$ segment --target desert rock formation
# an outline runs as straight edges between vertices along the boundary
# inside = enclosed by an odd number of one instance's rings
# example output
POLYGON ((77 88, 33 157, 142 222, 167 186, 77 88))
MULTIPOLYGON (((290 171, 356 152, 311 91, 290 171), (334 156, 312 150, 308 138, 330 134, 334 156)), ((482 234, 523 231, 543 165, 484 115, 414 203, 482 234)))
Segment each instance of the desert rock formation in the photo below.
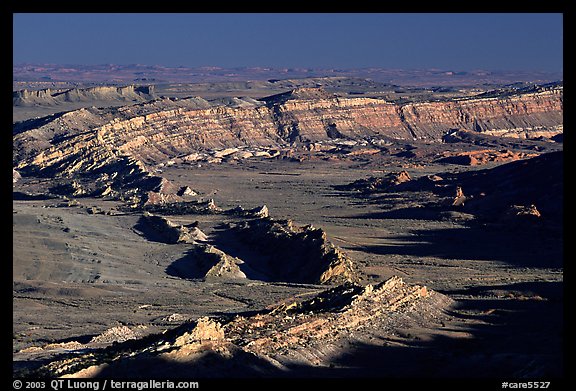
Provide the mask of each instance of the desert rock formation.
MULTIPOLYGON (((192 162, 201 159, 215 163, 224 159, 262 157, 293 158, 292 147, 310 151, 325 141, 337 141, 336 150, 358 144, 359 139, 365 147, 347 152, 350 156, 365 154, 373 155, 386 151, 381 139, 441 141, 453 129, 466 129, 479 134, 526 138, 555 136, 562 132, 563 89, 559 87, 553 89, 509 96, 400 104, 372 98, 339 98, 326 93, 321 89, 303 88, 257 101, 229 102, 211 104, 200 98, 180 99, 160 99, 141 104, 105 109, 88 108, 13 124, 13 165, 25 175, 54 176, 68 178, 89 178, 91 189, 82 190, 88 195, 98 191, 100 195, 133 200, 134 204, 141 205, 181 201, 178 191, 154 172, 177 159, 192 162), (129 193, 122 191, 130 185, 129 193)), ((469 164, 505 158, 489 155, 449 156, 444 159, 469 159, 469 164)), ((511 159, 521 156, 505 156, 511 159)))
POLYGON ((166 244, 186 243, 193 244, 206 241, 207 237, 198 227, 188 227, 181 225, 175 224, 166 218, 161 216, 156 216, 148 212, 144 212, 142 219, 143 220, 142 225, 149 225, 166 244))
POLYGON ((14 169, 13 170, 13 183, 15 183, 22 178, 21 177, 21 176, 19 172, 14 169))
POLYGON ((344 252, 330 242, 322 229, 309 226, 297 227, 291 221, 277 220, 267 216, 266 206, 249 211, 235 209, 219 212, 226 215, 232 214, 241 221, 223 224, 218 233, 207 236, 197 227, 190 228, 179 226, 160 216, 152 216, 147 213, 142 219, 162 235, 160 239, 170 244, 183 243, 192 244, 187 257, 170 266, 169 273, 183 278, 200 279, 218 278, 233 279, 239 278, 255 280, 313 284, 334 285, 359 281, 353 262, 344 252), (261 212, 266 210, 266 216, 261 212))
POLYGON ((389 137, 402 140, 422 139, 439 140, 451 129, 466 129, 482 133, 513 137, 551 137, 561 132, 563 104, 562 88, 549 91, 498 98, 468 99, 445 102, 412 103, 401 105, 377 99, 357 98, 325 98, 303 99, 299 93, 291 94, 278 102, 274 99, 266 101, 266 106, 229 107, 225 106, 203 108, 172 100, 106 110, 84 109, 14 125, 15 163, 37 169, 44 169, 67 163, 68 172, 93 170, 126 155, 145 164, 160 163, 175 157, 187 155, 210 148, 232 148, 240 146, 278 146, 295 141, 308 142, 339 138, 389 137))
MULTIPOLYGON (((14 333, 15 371, 16 376, 207 376, 322 376, 380 375, 385 367, 389 375, 402 348, 412 347, 401 366, 408 375, 450 363, 444 374, 463 367, 475 373, 478 357, 489 358, 496 368, 535 334, 532 329, 488 327, 490 322, 506 323, 521 314, 497 292, 525 292, 530 305, 540 305, 531 282, 561 282, 562 204, 562 151, 562 135, 563 89, 557 83, 547 88, 505 89, 475 96, 470 89, 460 93, 455 87, 432 101, 432 90, 413 97, 376 91, 370 96, 358 90, 343 95, 321 88, 299 88, 257 100, 250 97, 165 98, 140 89, 118 88, 15 93, 15 104, 34 114, 58 111, 62 102, 83 102, 68 106, 85 108, 13 123, 13 211, 15 239, 14 333), (120 107, 89 107, 99 99, 131 103, 120 107), (476 350, 480 341, 492 332, 490 349, 476 350), (515 331, 522 332, 515 344, 506 344, 515 331), (470 345, 454 340, 473 336, 470 345), (438 291, 462 301, 452 308, 452 300, 438 291)), ((557 370, 557 364, 534 353, 518 358, 515 367, 536 376, 541 368, 557 370)), ((544 339, 535 350, 554 351, 544 339)))
POLYGON ((203 278, 246 278, 246 274, 240 270, 239 265, 245 263, 241 260, 226 253, 211 245, 201 244, 192 247, 190 263, 194 264, 191 266, 196 269, 199 276, 203 278))
POLYGON ((138 86, 131 85, 127 86, 119 87, 102 86, 79 89, 75 88, 69 89, 62 89, 21 90, 13 92, 13 106, 45 106, 58 105, 67 102, 75 102, 99 100, 112 100, 129 102, 134 101, 142 102, 155 98, 154 86, 138 86))
POLYGON ((518 160, 536 156, 538 154, 533 154, 521 152, 515 152, 508 150, 501 150, 497 151, 493 150, 476 150, 478 151, 462 152, 452 152, 444 153, 442 157, 438 159, 438 162, 466 165, 472 166, 485 164, 489 162, 505 162, 518 160))
POLYGON ((232 229, 238 232, 240 239, 256 250, 267 256, 267 260, 258 266, 274 279, 291 282, 323 284, 335 284, 347 282, 357 282, 358 278, 354 270, 352 262, 343 252, 327 240, 325 232, 321 229, 310 226, 296 227, 290 220, 286 221, 275 220, 270 218, 259 218, 261 219, 249 220, 235 225, 232 229))
MULTIPOLYGON (((282 303, 254 314, 228 317, 203 317, 194 322, 184 324, 163 334, 154 335, 81 354, 82 344, 76 343, 71 350, 77 353, 51 362, 35 370, 30 375, 81 377, 116 376, 131 376, 144 370, 150 376, 190 376, 217 377, 286 376, 302 365, 325 368, 334 367, 334 361, 342 349, 338 346, 355 341, 377 340, 386 334, 393 334, 394 330, 411 325, 428 326, 439 321, 444 311, 452 305, 452 300, 423 286, 405 284, 398 276, 376 285, 361 286, 354 284, 346 284, 324 291, 309 300, 286 300, 282 303), (174 372, 169 370, 172 364, 181 370, 174 372), (204 362, 207 358, 212 363, 209 369, 204 362), (155 365, 161 359, 164 365, 155 365)), ((125 328, 126 339, 131 339, 133 334, 130 329, 125 328)))
POLYGON ((342 186, 336 187, 343 190, 355 190, 367 193, 372 192, 384 191, 392 189, 396 186, 412 180, 412 179, 407 171, 403 170, 404 171, 390 173, 382 177, 370 177, 366 179, 360 179, 350 184, 342 186))
MULTIPOLYGON (((545 153, 528 159, 508 162, 493 168, 456 173, 444 172, 393 185, 393 180, 399 173, 393 173, 380 177, 372 177, 358 180, 344 186, 336 186, 338 190, 353 191, 369 198, 370 194, 401 191, 422 192, 431 192, 439 198, 436 203, 429 202, 426 206, 429 211, 435 210, 439 213, 446 210, 456 209, 477 217, 481 223, 509 224, 513 221, 545 223, 548 228, 560 229, 563 218, 562 212, 563 198, 563 151, 545 153)), ((419 207, 423 212, 426 208, 419 207)))

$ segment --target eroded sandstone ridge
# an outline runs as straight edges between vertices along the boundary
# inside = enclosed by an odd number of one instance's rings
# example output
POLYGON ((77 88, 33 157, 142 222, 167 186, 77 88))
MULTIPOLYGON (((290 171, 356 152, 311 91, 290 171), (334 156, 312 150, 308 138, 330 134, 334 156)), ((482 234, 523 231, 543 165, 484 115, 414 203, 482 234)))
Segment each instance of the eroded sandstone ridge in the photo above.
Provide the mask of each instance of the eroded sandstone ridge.
POLYGON ((131 85, 121 87, 101 86, 78 89, 79 88, 59 89, 25 90, 13 91, 13 106, 47 106, 58 105, 67 102, 76 102, 100 100, 108 100, 124 101, 128 102, 133 101, 146 101, 155 98, 154 86, 138 86, 131 85))
POLYGON ((235 209, 212 213, 233 214, 243 220, 237 222, 222 224, 219 231, 206 236, 198 227, 178 225, 163 217, 152 215, 146 211, 138 226, 139 230, 146 231, 149 226, 153 232, 146 233, 148 238, 161 241, 168 244, 186 243, 192 245, 186 257, 168 267, 167 273, 183 278, 196 279, 224 278, 229 279, 247 279, 280 282, 333 285, 345 283, 360 282, 352 260, 343 251, 329 241, 324 230, 310 226, 298 227, 290 220, 277 220, 259 213, 267 209, 265 205, 250 211, 235 209))
POLYGON ((267 274, 271 279, 292 282, 323 284, 333 284, 349 282, 358 282, 358 277, 354 271, 352 261, 342 251, 327 240, 326 234, 322 229, 310 226, 296 227, 290 220, 284 221, 266 218, 245 221, 232 228, 239 234, 240 240, 265 256, 265 261, 256 266, 267 274))
POLYGON ((346 362, 339 359, 349 345, 356 343, 372 343, 377 349, 386 347, 385 337, 392 335, 399 329, 409 327, 429 327, 445 316, 444 311, 452 305, 452 300, 423 286, 406 284, 397 276, 376 285, 345 284, 322 292, 307 300, 290 299, 255 314, 217 317, 205 317, 160 334, 129 341, 83 353, 81 349, 94 347, 94 343, 83 344, 77 343, 70 349, 72 354, 56 359, 29 373, 19 375, 82 377, 115 376, 129 377, 150 376, 191 376, 214 377, 289 376, 293 373, 303 375, 302 368, 347 368, 346 362))
POLYGON ((447 134, 459 129, 481 134, 521 138, 555 137, 563 132, 563 90, 561 86, 522 93, 438 101, 399 104, 372 98, 343 98, 331 95, 318 88, 303 88, 257 101, 253 99, 235 99, 219 102, 209 102, 200 98, 174 99, 162 98, 139 104, 107 109, 87 108, 17 123, 13 127, 13 164, 22 174, 69 178, 89 176, 91 188, 86 193, 110 194, 125 198, 136 197, 135 203, 178 202, 177 189, 167 190, 169 186, 162 184, 155 173, 164 165, 177 161, 190 163, 202 159, 209 162, 218 162, 225 158, 278 157, 292 157, 294 148, 312 151, 324 141, 337 140, 341 143, 362 141, 364 148, 353 154, 372 154, 384 152, 386 140, 424 140, 441 142, 447 134), (128 183, 132 190, 127 194, 122 193, 128 183))
MULTIPOLYGON (((280 99, 276 97, 264 98, 265 105, 254 103, 238 106, 198 104, 199 98, 176 100, 166 99, 139 105, 105 110, 83 109, 15 125, 15 132, 29 134, 15 138, 16 146, 20 146, 25 156, 30 157, 22 141, 54 141, 53 151, 61 151, 58 161, 70 155, 67 146, 73 145, 97 147, 100 153, 93 152, 94 160, 105 151, 131 155, 144 162, 158 161, 208 148, 248 145, 263 145, 272 146, 293 141, 303 142, 343 137, 360 138, 371 136, 387 136, 399 139, 440 139, 449 129, 463 129, 519 137, 537 137, 543 135, 553 135, 561 132, 563 103, 562 88, 501 98, 466 99, 444 102, 431 102, 400 104, 387 102, 381 99, 355 98, 340 98, 296 91, 280 99), (65 133, 68 137, 57 137, 65 133)), ((45 153, 34 162, 51 164, 55 154, 45 153)))

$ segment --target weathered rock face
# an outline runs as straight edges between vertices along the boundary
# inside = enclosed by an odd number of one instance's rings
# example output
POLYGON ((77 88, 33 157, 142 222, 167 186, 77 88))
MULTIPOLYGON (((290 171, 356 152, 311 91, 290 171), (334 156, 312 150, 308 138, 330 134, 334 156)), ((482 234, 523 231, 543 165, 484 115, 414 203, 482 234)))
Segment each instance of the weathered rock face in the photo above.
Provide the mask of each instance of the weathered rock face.
POLYGON ((187 279, 200 279, 204 280, 211 279, 246 279, 247 277, 240 267, 245 263, 243 260, 226 253, 213 245, 204 243, 200 243, 200 240, 196 239, 188 251, 187 256, 171 264, 166 270, 168 274, 187 279))
POLYGON ((138 86, 131 85, 121 87, 101 86, 79 89, 74 88, 61 90, 57 89, 27 90, 13 91, 13 106, 48 106, 57 105, 66 102, 77 102, 97 100, 140 101, 155 99, 154 86, 138 86))
POLYGON ((365 327, 374 320, 391 313, 404 311, 413 306, 417 306, 419 300, 435 294, 423 286, 405 284, 400 277, 393 277, 388 280, 375 286, 370 285, 363 287, 353 284, 345 284, 323 292, 311 299, 301 302, 288 302, 274 308, 269 312, 249 318, 239 318, 224 326, 225 334, 233 343, 245 346, 248 351, 258 355, 278 357, 283 350, 303 346, 318 348, 320 344, 326 344, 343 337, 344 333, 365 327), (272 324, 284 337, 278 339, 275 333, 271 335, 267 330, 272 324), (286 323, 277 321, 282 318, 287 319, 286 323), (317 343, 310 341, 312 336, 317 343))
POLYGON ((241 240, 265 256, 265 262, 256 266, 274 280, 278 279, 289 282, 324 284, 334 284, 348 282, 357 282, 358 278, 353 268, 352 261, 335 246, 327 240, 325 232, 321 229, 310 226, 300 227, 295 227, 290 220, 283 221, 266 218, 261 218, 240 223, 233 228, 238 232, 241 240))
POLYGON ((471 99, 449 102, 435 102, 407 104, 401 107, 402 115, 408 127, 413 130, 413 135, 418 138, 429 139, 437 139, 451 129, 458 129, 471 130, 492 135, 521 138, 551 137, 562 132, 563 116, 563 104, 562 89, 497 98, 471 99))
POLYGON ((191 262, 200 272, 200 278, 246 278, 245 273, 241 271, 239 265, 244 263, 241 259, 231 256, 211 245, 195 245, 191 252, 191 262))
POLYGON ((204 110, 190 110, 180 109, 163 111, 108 124, 99 129, 100 136, 105 143, 113 149, 123 154, 129 154, 144 162, 159 162, 175 156, 184 155, 207 148, 227 148, 246 145, 275 145, 282 141, 278 136, 272 122, 271 114, 266 108, 260 107, 241 108, 215 107, 204 110))
MULTIPOLYGON (((180 376, 227 377, 288 376, 307 372, 291 372, 298 368, 332 368, 336 363, 350 371, 341 359, 344 344, 371 341, 383 341, 398 330, 410 327, 429 327, 439 321, 452 304, 452 300, 423 286, 406 284, 396 276, 382 283, 365 287, 354 284, 345 284, 320 293, 309 300, 289 300, 255 314, 215 318, 204 317, 195 322, 184 324, 163 334, 149 336, 144 339, 126 342, 104 349, 81 353, 49 362, 31 373, 18 375, 41 376, 92 377, 121 375, 130 377, 151 376, 180 376)), ((74 348, 91 347, 76 342, 74 348)), ((374 375, 379 371, 376 364, 374 375)))
POLYGON ((195 327, 189 332, 184 332, 181 336, 177 337, 174 343, 175 346, 183 346, 200 341, 223 340, 225 336, 222 326, 217 322, 207 317, 203 317, 198 320, 195 327))
POLYGON ((13 184, 14 184, 20 180, 21 178, 21 176, 19 172, 14 169, 13 170, 13 184))
MULTIPOLYGON (((139 106, 130 106, 105 112, 83 109, 32 123, 15 125, 15 133, 24 129, 35 130, 32 137, 53 142, 52 150, 41 153, 35 163, 52 164, 58 153, 58 161, 69 156, 73 145, 78 145, 75 150, 92 151, 93 159, 105 154, 129 155, 145 163, 163 161, 170 157, 188 154, 207 148, 228 148, 247 145, 276 145, 286 142, 307 140, 313 141, 344 137, 356 138, 379 135, 402 139, 417 138, 439 140, 448 130, 458 128, 488 133, 518 137, 536 137, 561 133, 563 105, 562 89, 502 98, 473 99, 445 102, 416 103, 401 105, 378 99, 356 98, 327 98, 305 99, 298 98, 277 102, 272 101, 266 106, 229 107, 225 106, 201 108, 196 105, 166 100, 161 106, 158 102, 139 106), (57 137, 63 133, 73 137, 57 137)), ((27 136, 15 136, 16 147, 27 149, 21 139, 27 136)), ((31 157, 33 151, 22 151, 26 157, 31 157)))
POLYGON ((451 203, 452 206, 463 206, 467 199, 461 187, 457 185, 456 189, 456 193, 451 203))
POLYGON ((334 98, 330 99, 323 99, 289 100, 282 104, 271 106, 280 137, 289 141, 303 141, 312 142, 335 138, 359 138, 369 136, 383 135, 399 139, 412 139, 410 132, 403 123, 398 105, 377 99, 359 98, 352 99, 342 98, 334 98))
MULTIPOLYGON (((167 273, 183 278, 198 279, 217 278, 234 279, 238 278, 269 281, 333 285, 360 281, 351 259, 338 248, 329 242, 324 231, 310 226, 300 227, 294 226, 291 221, 277 220, 264 216, 263 211, 268 212, 266 206, 249 211, 234 209, 221 212, 251 219, 225 225, 227 229, 210 234, 210 243, 200 243, 209 239, 197 227, 179 226, 160 216, 153 216, 147 213, 142 218, 142 223, 135 227, 144 232, 149 225, 159 235, 158 240, 171 244, 182 243, 189 243, 193 244, 185 257, 174 262, 167 269, 167 273)), ((150 233, 149 238, 155 238, 150 233)))
POLYGON ((495 135, 524 138, 530 138, 542 136, 550 137, 562 132, 562 114, 563 110, 562 89, 555 89, 541 92, 498 98, 469 99, 443 102, 431 102, 400 104, 394 104, 379 99, 357 98, 335 98, 301 99, 297 93, 294 99, 284 99, 283 103, 270 105, 273 110, 280 134, 291 141, 298 140, 315 141, 331 138, 349 137, 354 138, 379 135, 400 139, 415 139, 438 140, 450 129, 463 129, 495 135))
MULTIPOLYGON (((242 151, 255 156, 252 152, 235 149, 247 146, 277 148, 276 153, 289 143, 298 142, 307 143, 338 138, 377 138, 382 137, 406 140, 419 139, 440 141, 449 130, 458 128, 484 134, 518 137, 551 137, 562 132, 563 95, 560 87, 551 90, 510 96, 422 103, 396 104, 379 99, 357 98, 339 98, 317 92, 298 91, 262 102, 213 106, 199 98, 176 100, 166 99, 112 109, 83 109, 15 124, 13 130, 13 165, 20 171, 37 175, 72 177, 120 173, 107 184, 114 190, 126 182, 125 177, 135 175, 146 176, 149 171, 147 166, 166 162, 176 157, 187 157, 207 150, 220 149, 211 157, 217 161, 242 151)), ((166 201, 161 194, 176 194, 177 190, 169 193, 162 191, 148 196, 152 203, 166 201)))

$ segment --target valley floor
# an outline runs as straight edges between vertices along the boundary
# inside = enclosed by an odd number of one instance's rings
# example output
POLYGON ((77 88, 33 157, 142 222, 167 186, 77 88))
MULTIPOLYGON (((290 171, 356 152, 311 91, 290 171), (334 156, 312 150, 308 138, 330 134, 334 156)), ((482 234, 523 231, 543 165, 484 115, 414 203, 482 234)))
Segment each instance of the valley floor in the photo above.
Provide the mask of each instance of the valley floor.
MULTIPOLYGON (((335 188, 371 175, 376 176, 405 169, 397 166, 366 167, 343 162, 317 161, 292 162, 247 160, 240 163, 200 167, 187 165, 166 167, 162 176, 180 186, 190 186, 204 200, 212 199, 222 208, 267 206, 271 217, 291 219, 299 226, 311 224, 324 229, 329 240, 343 250, 356 264, 362 285, 378 283, 399 275, 406 283, 423 285, 456 301, 443 316, 428 324, 406 324, 396 335, 380 336, 380 340, 349 345, 333 371, 330 367, 293 369, 296 376, 469 377, 512 377, 551 378, 563 376, 563 248, 562 237, 537 230, 487 228, 470 223, 467 214, 452 213, 439 219, 422 207, 436 199, 428 192, 393 192, 364 196, 335 188)), ((127 326, 145 335, 173 328, 185 320, 206 316, 259 310, 295 296, 308 297, 324 290, 324 286, 261 280, 195 280, 173 273, 174 265, 186 259, 188 244, 167 244, 151 240, 136 228, 140 214, 122 211, 119 202, 93 198, 78 198, 67 206, 57 199, 13 201, 13 354, 15 371, 34 367, 65 350, 34 349, 52 343, 85 342, 113 327, 127 326)), ((197 222, 202 231, 231 252, 242 251, 216 235, 222 223, 235 221, 233 217, 206 214, 166 216, 180 225, 197 222)), ((449 165, 431 165, 407 169, 413 178, 456 169, 449 165)), ((36 187, 31 178, 22 178, 23 186, 36 187)))

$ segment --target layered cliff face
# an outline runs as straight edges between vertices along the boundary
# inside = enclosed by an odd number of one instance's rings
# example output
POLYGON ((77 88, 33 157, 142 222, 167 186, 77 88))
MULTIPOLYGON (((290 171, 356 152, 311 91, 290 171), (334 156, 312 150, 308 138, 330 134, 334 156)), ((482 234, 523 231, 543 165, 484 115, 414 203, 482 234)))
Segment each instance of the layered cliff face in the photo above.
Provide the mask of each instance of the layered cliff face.
POLYGON ((436 102, 407 104, 401 108, 402 115, 407 126, 414 131, 414 137, 426 139, 437 139, 449 129, 459 129, 470 130, 491 135, 496 135, 521 138, 551 137, 562 132, 563 116, 563 100, 562 89, 543 92, 526 94, 500 98, 469 99, 452 102, 436 102))
POLYGON ((410 103, 401 105, 387 102, 379 99, 353 98, 292 99, 273 106, 281 134, 292 140, 296 139, 314 141, 339 137, 359 138, 370 136, 384 136, 400 139, 413 139, 438 140, 451 129, 465 129, 487 134, 522 138, 551 137, 562 132, 563 114, 563 102, 562 89, 497 98, 470 99, 441 102, 410 103))
POLYGON ((338 98, 330 99, 303 99, 290 100, 282 104, 272 106, 280 135, 289 141, 297 141, 312 142, 335 138, 350 138, 354 139, 378 136, 386 136, 398 139, 412 139, 411 134, 403 122, 399 111, 400 107, 392 103, 377 99, 361 98, 350 99, 338 98))
POLYGON ((49 106, 61 104, 65 102, 81 102, 95 100, 141 101, 146 101, 155 98, 154 86, 138 86, 131 85, 119 87, 105 86, 100 86, 81 89, 62 89, 22 90, 13 92, 13 106, 49 106))
POLYGON ((282 142, 273 123, 271 113, 265 107, 238 107, 234 108, 226 107, 214 107, 209 109, 199 110, 176 109, 163 111, 108 124, 98 130, 103 140, 107 145, 121 153, 130 154, 145 162, 158 162, 173 157, 189 154, 200 150, 226 148, 241 146, 275 146, 282 142))
POLYGON ((24 173, 40 173, 70 177, 79 174, 107 171, 106 167, 125 163, 130 165, 119 171, 139 170, 143 173, 147 172, 146 166, 162 163, 176 157, 183 157, 202 151, 235 147, 264 147, 275 148, 333 139, 384 139, 441 141, 443 136, 454 129, 463 129, 483 134, 528 138, 551 137, 562 132, 563 100, 562 87, 554 89, 501 97, 401 104, 391 103, 380 99, 358 98, 339 98, 315 89, 302 89, 264 99, 260 102, 240 99, 211 103, 200 98, 180 99, 161 99, 136 105, 104 109, 88 108, 14 124, 14 146, 13 163, 24 173))

